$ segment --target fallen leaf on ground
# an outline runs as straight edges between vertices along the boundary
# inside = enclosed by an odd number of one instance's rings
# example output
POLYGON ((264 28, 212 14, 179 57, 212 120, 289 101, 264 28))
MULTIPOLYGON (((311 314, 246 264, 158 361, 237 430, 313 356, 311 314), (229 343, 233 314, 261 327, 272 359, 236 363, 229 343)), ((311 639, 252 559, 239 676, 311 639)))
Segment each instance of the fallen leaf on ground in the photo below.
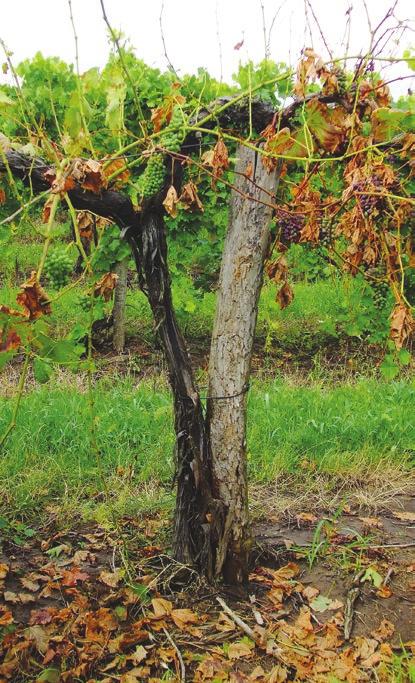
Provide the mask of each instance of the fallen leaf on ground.
POLYGON ((251 641, 246 640, 242 640, 230 644, 227 652, 229 659, 234 660, 246 657, 251 657, 255 646, 251 641))

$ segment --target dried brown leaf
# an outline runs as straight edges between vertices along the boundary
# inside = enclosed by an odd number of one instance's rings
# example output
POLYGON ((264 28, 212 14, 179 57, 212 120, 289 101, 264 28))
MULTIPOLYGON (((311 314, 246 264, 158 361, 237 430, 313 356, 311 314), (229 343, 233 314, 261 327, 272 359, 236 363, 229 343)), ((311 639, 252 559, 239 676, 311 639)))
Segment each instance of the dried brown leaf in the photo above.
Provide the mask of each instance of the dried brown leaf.
POLYGON ((179 200, 177 194, 175 187, 172 184, 168 189, 166 196, 163 202, 163 206, 169 215, 174 218, 177 216, 177 205, 179 200))

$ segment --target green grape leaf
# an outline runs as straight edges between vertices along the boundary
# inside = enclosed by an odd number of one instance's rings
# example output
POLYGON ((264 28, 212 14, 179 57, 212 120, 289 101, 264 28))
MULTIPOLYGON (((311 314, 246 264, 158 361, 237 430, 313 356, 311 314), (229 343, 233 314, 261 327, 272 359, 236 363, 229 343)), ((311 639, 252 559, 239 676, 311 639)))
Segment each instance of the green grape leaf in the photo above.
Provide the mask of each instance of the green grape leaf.
POLYGON ((413 71, 415 71, 415 53, 408 49, 404 51, 403 56, 409 68, 413 71))
POLYGON ((0 106, 6 105, 13 105, 14 103, 14 101, 7 96, 4 92, 5 91, 0 90, 0 106))
POLYGON ((13 350, 11 351, 0 352, 0 371, 2 371, 6 365, 13 357, 17 352, 18 351, 13 350))
POLYGON ((395 356, 392 354, 386 354, 382 363, 380 366, 380 371, 386 379, 394 379, 399 373, 400 368, 397 362, 396 364, 395 356))
POLYGON ((49 380, 53 373, 53 370, 48 362, 40 358, 35 358, 33 364, 33 370, 35 379, 40 383, 45 383, 49 380))

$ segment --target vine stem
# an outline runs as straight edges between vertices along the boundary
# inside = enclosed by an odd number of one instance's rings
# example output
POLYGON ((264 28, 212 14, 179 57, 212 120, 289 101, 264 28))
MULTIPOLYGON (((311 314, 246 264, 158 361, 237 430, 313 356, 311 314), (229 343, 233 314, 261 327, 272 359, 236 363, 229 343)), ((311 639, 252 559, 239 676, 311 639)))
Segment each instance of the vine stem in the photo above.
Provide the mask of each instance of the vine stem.
POLYGON ((0 450, 2 449, 11 432, 12 432, 16 425, 17 420, 17 416, 19 409, 23 393, 26 378, 29 366, 29 362, 31 357, 31 353, 27 351, 25 358, 24 364, 22 370, 19 380, 17 391, 17 395, 15 405, 13 411, 11 420, 9 424, 4 433, 0 439, 0 450))

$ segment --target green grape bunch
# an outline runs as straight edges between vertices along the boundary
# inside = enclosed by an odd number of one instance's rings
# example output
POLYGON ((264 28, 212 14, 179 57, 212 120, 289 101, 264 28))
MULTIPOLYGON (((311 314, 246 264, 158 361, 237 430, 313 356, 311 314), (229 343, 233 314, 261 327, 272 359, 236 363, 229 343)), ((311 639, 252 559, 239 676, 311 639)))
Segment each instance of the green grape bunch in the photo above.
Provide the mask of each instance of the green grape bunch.
POLYGON ((138 189, 140 193, 146 200, 158 192, 163 186, 165 174, 165 166, 162 154, 157 153, 151 156, 144 171, 141 175, 138 182, 138 189))
POLYGON ((181 112, 179 108, 175 106, 172 116, 169 127, 160 137, 159 146, 170 152, 179 152, 182 143, 184 138, 184 132, 182 126, 183 120, 181 112))
POLYGON ((60 289, 69 283, 71 274, 73 270, 73 263, 71 258, 65 248, 56 248, 48 254, 45 263, 45 275, 49 282, 50 287, 53 289, 60 289))
POLYGON ((383 309, 386 303, 388 297, 389 287, 386 277, 386 270, 384 264, 380 264, 371 267, 366 271, 365 276, 369 283, 372 290, 372 295, 374 306, 379 310, 383 309))
POLYGON ((82 292, 78 297, 78 302, 79 306, 83 311, 88 312, 90 311, 91 305, 91 295, 87 292, 82 292))
POLYGON ((330 218, 323 218, 321 222, 319 234, 319 241, 320 245, 328 248, 331 245, 333 236, 332 233, 332 222, 330 218))
MULTIPOLYGON (((144 199, 148 199, 155 195, 162 189, 165 179, 165 165, 163 153, 157 152, 151 155, 145 169, 138 179, 137 186, 138 193, 144 199)), ((173 112, 169 127, 163 132, 158 141, 158 146, 164 150, 174 153, 179 151, 185 135, 182 125, 183 120, 180 109, 176 107, 173 112)))

